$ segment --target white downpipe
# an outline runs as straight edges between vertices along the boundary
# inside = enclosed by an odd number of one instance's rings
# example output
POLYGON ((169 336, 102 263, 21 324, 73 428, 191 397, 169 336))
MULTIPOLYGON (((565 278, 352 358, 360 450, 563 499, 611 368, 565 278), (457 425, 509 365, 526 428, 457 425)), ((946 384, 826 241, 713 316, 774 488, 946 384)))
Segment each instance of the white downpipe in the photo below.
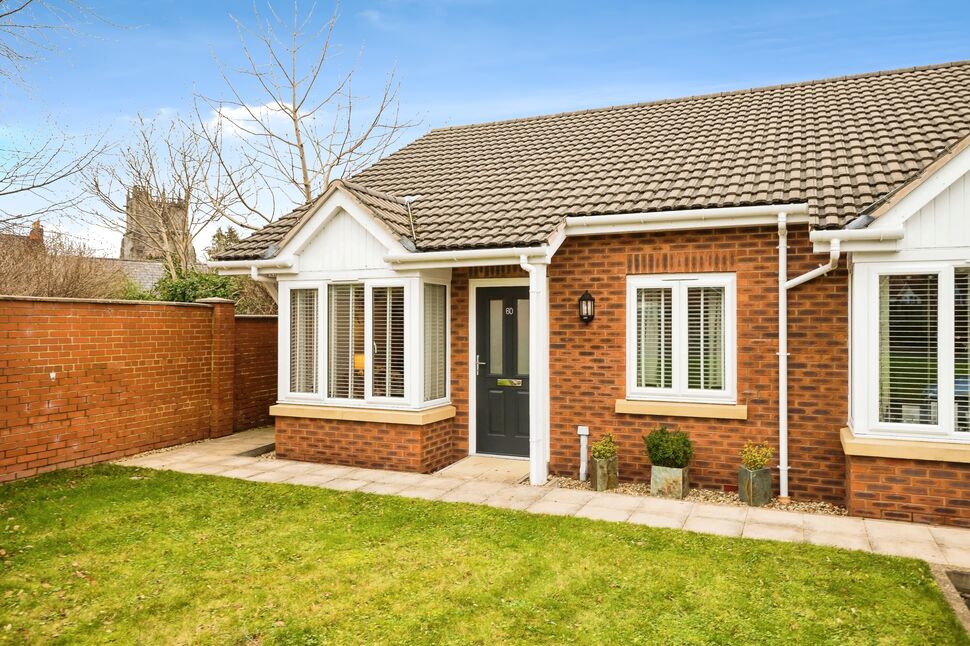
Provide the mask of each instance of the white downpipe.
POLYGON ((778 252, 778 328, 779 400, 778 405, 779 413, 779 462, 780 498, 786 501, 789 497, 789 488, 788 477, 789 473, 788 454, 788 355, 787 290, 787 214, 781 211, 778 215, 778 235, 779 239, 778 252))
POLYGON ((523 254, 519 260, 520 265, 529 275, 530 301, 529 340, 530 370, 529 414, 530 418, 529 440, 530 484, 537 486, 545 484, 548 478, 548 458, 546 448, 546 440, 548 424, 548 343, 546 264, 529 264, 527 255, 523 254))
POLYGON ((786 282, 786 289, 791 289, 831 271, 837 267, 840 258, 841 250, 841 244, 839 239, 832 239, 830 242, 830 259, 828 263, 821 265, 817 268, 786 282))
POLYGON ((829 262, 791 280, 787 278, 788 271, 787 248, 787 213, 780 212, 777 219, 779 243, 778 250, 778 323, 779 403, 779 470, 780 484, 779 499, 786 502, 789 498, 789 472, 788 437, 789 433, 788 406, 788 291, 798 286, 825 274, 837 268, 840 257, 840 239, 835 236, 830 236, 830 257, 829 262))

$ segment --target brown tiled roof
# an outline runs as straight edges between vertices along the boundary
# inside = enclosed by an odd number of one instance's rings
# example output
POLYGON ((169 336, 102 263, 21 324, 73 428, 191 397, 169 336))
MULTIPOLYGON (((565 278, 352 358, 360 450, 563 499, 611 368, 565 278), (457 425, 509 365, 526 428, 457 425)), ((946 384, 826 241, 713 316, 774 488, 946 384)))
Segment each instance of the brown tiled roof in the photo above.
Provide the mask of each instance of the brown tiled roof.
MULTIPOLYGON (((677 99, 434 130, 352 178, 358 199, 401 236, 412 237, 402 196, 420 196, 412 203, 417 249, 425 250, 541 244, 567 216, 806 202, 816 227, 840 227, 891 192, 903 186, 970 133, 970 61, 677 99)), ((231 253, 250 253, 268 240, 282 240, 280 232, 300 219, 291 214, 239 244, 231 253)))

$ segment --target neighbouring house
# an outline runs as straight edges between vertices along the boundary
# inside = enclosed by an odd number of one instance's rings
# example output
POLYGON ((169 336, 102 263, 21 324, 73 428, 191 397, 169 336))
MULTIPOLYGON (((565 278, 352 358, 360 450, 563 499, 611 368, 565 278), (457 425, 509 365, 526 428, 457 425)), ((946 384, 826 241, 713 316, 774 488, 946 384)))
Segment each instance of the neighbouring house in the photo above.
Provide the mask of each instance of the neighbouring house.
POLYGON ((970 526, 970 414, 968 410, 970 307, 970 61, 670 100, 434 130, 224 252, 211 264, 224 274, 245 274, 276 283, 280 308, 278 402, 274 407, 277 453, 293 459, 429 472, 474 453, 528 458, 532 484, 543 484, 550 473, 576 475, 580 461, 579 429, 618 438, 621 479, 650 478, 641 436, 661 425, 686 431, 695 442, 692 485, 730 490, 737 487, 738 451, 749 440, 770 442, 777 451, 777 494, 847 504, 852 514, 970 526), (593 315, 580 316, 581 297, 593 315))
MULTIPOLYGON (((123 273, 130 281, 142 289, 148 291, 165 275, 165 268, 161 261, 154 260, 115 258, 103 258, 84 255, 87 250, 84 245, 75 242, 63 233, 55 232, 54 237, 56 253, 92 258, 107 271, 123 273)), ((39 220, 33 222, 28 232, 22 233, 13 230, 0 234, 0 252, 12 249, 14 245, 25 246, 42 254, 50 253, 43 224, 39 220)))

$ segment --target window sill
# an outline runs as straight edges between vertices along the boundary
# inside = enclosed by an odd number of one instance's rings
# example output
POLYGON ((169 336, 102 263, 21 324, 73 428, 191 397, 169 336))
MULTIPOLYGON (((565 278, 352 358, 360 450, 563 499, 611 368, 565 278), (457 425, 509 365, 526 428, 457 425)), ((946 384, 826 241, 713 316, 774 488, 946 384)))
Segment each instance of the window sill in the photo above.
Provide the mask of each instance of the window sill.
POLYGON ((840 437, 844 453, 849 456, 877 457, 929 461, 939 461, 959 463, 970 463, 970 443, 931 441, 919 439, 895 439, 859 436, 855 435, 850 428, 846 427, 841 430, 840 437))
POLYGON ((747 406, 735 404, 719 404, 632 400, 620 399, 615 401, 615 412, 625 414, 705 418, 718 419, 747 420, 747 406))
POLYGON ((456 415, 456 409, 451 404, 424 410, 413 411, 407 410, 392 410, 371 408, 341 407, 318 405, 277 404, 270 407, 270 414, 274 416, 353 421, 411 425, 424 425, 452 418, 456 415))

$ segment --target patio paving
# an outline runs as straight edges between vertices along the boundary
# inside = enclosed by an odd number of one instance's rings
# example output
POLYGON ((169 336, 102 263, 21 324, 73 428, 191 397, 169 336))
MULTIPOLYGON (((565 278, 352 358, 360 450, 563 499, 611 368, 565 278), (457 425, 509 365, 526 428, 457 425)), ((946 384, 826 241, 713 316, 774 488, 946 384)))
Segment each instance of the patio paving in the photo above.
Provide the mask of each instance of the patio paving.
POLYGON ((120 460, 118 464, 237 478, 260 482, 276 482, 452 502, 462 502, 543 513, 678 529, 735 537, 807 543, 917 558, 951 567, 970 568, 970 529, 930 526, 921 524, 781 511, 761 508, 736 507, 608 493, 515 484, 528 469, 528 462, 476 456, 431 475, 243 456, 239 454, 272 444, 274 430, 269 427, 153 453, 143 454, 120 460))

